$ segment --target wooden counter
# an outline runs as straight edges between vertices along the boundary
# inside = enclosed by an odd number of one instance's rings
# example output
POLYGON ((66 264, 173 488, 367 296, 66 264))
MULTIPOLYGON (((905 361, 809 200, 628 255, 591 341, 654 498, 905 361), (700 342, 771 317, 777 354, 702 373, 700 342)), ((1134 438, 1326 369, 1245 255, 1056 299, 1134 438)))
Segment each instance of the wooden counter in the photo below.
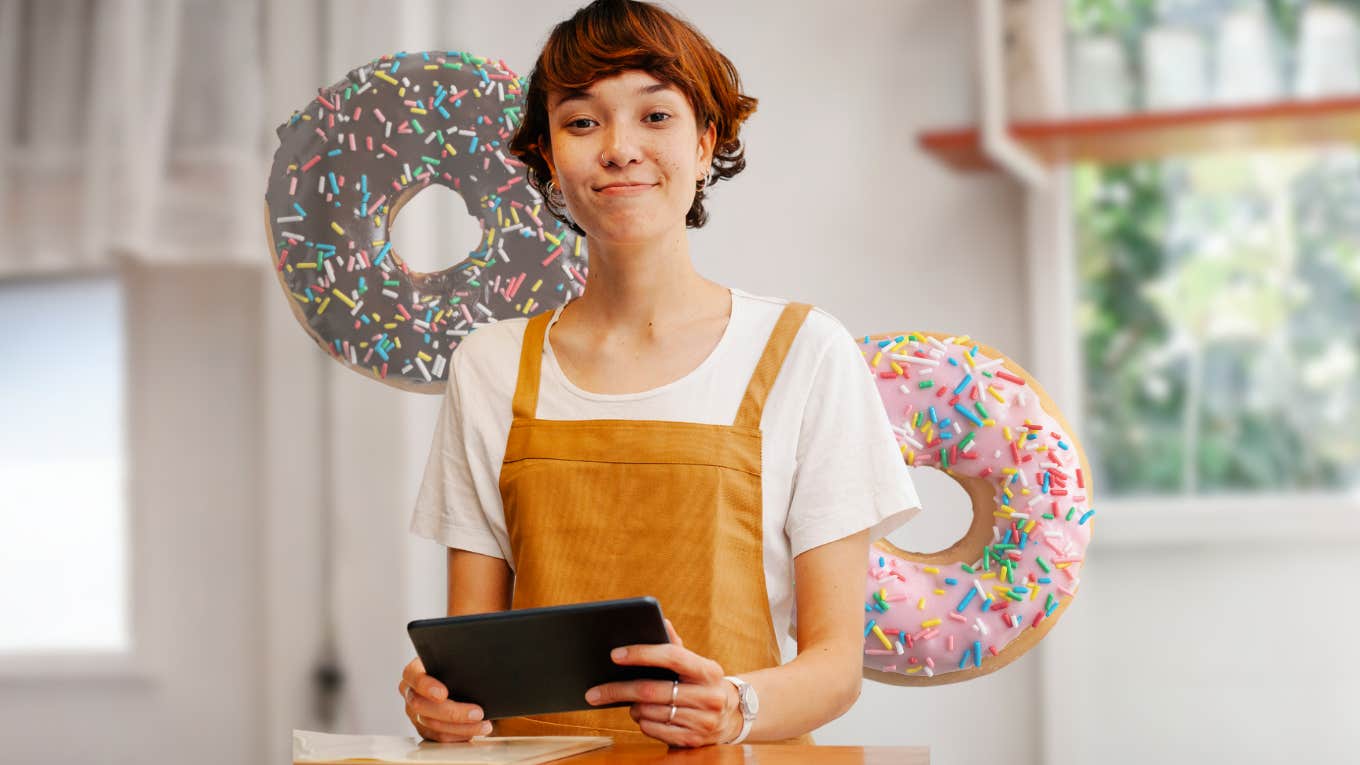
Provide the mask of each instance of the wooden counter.
POLYGON ((683 763, 687 765, 812 765, 926 765, 929 761, 929 748, 922 746, 868 746, 811 746, 746 744, 733 746, 711 746, 693 749, 669 749, 659 744, 622 744, 555 761, 564 765, 598 765, 611 764, 642 765, 683 763))

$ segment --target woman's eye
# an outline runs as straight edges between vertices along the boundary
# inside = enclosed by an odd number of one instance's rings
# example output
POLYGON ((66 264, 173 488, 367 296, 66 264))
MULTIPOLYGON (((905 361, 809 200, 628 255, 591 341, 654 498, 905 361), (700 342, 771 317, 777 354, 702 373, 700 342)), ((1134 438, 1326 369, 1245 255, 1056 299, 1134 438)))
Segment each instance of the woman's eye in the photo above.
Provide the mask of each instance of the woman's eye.
MULTIPOLYGON (((578 118, 567 123, 566 127, 573 129, 583 129, 591 126, 595 121, 590 118, 578 118)), ((673 116, 665 112, 657 111, 648 114, 646 120, 655 123, 667 121, 673 116)))

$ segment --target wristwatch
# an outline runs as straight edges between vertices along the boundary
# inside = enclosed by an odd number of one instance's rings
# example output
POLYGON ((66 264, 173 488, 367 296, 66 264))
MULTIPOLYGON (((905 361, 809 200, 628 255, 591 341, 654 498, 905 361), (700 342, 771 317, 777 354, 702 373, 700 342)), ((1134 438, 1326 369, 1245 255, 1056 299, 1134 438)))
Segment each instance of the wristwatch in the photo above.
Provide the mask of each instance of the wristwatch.
POLYGON ((741 732, 732 740, 725 743, 729 744, 737 744, 742 742, 750 732, 759 710, 759 702, 757 693, 755 688, 741 678, 733 676, 725 676, 725 679, 731 682, 736 686, 739 698, 739 708, 742 714, 744 722, 741 732))

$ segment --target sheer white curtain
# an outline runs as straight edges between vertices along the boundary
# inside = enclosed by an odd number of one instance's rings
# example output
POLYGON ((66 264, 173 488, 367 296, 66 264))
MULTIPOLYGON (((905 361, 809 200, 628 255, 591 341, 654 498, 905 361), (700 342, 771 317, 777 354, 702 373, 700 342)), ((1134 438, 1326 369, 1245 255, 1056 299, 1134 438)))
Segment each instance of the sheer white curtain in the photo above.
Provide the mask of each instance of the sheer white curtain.
MULTIPOLYGON (((259 411, 241 410, 240 417, 261 422, 259 443, 233 446, 258 451, 261 476, 261 571, 201 574, 256 577, 262 587, 264 664, 260 719, 271 755, 285 756, 288 727, 319 726, 313 671, 318 666, 327 601, 334 616, 338 656, 346 675, 337 724, 348 730, 393 731, 407 729, 394 681, 412 652, 403 630, 407 516, 429 440, 430 412, 412 418, 409 451, 392 450, 393 469, 376 473, 360 468, 367 456, 348 443, 391 443, 406 436, 402 419, 408 399, 354 375, 324 357, 298 326, 272 276, 264 227, 264 190, 279 125, 326 85, 373 57, 396 50, 487 49, 461 19, 470 2, 355 0, 0 0, 0 61, 8 82, 0 91, 0 279, 106 270, 137 280, 145 268, 124 268, 129 260, 174 270, 171 281, 201 288, 205 265, 231 264, 258 272, 261 297, 243 296, 242 305, 265 307, 258 317, 224 316, 250 331, 260 347, 259 411), (297 481, 297 474, 340 477, 331 506, 324 507, 313 481, 297 481), (336 446, 300 422, 335 422, 336 446), (321 572, 318 548, 332 547, 333 574, 321 572)), ((433 252, 458 216, 415 214, 401 221, 402 246, 433 252)), ((154 482, 158 455, 138 440, 130 445, 135 481, 154 482)), ((219 444, 186 430, 181 441, 213 459, 219 444)), ((177 321, 169 321, 166 348, 198 341, 177 321)), ((135 707, 118 705, 99 730, 126 727, 135 707)), ((173 517, 180 508, 150 503, 137 509, 147 518, 173 517)), ((547 27, 526 25, 521 50, 529 51, 547 27)), ((161 696, 198 697, 191 677, 161 696)), ((442 588, 442 558, 418 573, 442 588)), ((129 387, 145 384, 146 369, 128 369, 129 387)), ((129 344, 145 342, 130 326, 129 344)), ((488 12, 484 27, 501 23, 488 12)))
POLYGON ((285 3, 237 0, 0 0, 0 58, 9 84, 0 90, 0 276, 106 268, 119 256, 186 264, 225 260, 251 263, 264 259, 262 195, 276 127, 317 90, 372 57, 391 50, 454 46, 450 33, 458 3, 292 0, 285 3))

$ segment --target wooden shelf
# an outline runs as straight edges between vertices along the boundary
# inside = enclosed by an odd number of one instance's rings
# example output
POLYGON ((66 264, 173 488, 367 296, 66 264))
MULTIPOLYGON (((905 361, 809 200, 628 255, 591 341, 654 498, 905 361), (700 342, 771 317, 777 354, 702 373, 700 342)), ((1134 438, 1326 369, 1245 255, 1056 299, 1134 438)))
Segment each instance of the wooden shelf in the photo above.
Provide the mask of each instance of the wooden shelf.
MULTIPOLYGON (((1120 163, 1172 155, 1222 150, 1346 141, 1360 143, 1360 95, 1346 97, 1254 105, 1138 113, 1118 116, 1015 123, 1010 128, 1011 135, 1039 160, 1050 166, 1082 161, 1120 163)), ((918 143, 929 153, 955 169, 963 171, 990 171, 998 169, 982 152, 979 129, 972 128, 923 132, 918 143)))

